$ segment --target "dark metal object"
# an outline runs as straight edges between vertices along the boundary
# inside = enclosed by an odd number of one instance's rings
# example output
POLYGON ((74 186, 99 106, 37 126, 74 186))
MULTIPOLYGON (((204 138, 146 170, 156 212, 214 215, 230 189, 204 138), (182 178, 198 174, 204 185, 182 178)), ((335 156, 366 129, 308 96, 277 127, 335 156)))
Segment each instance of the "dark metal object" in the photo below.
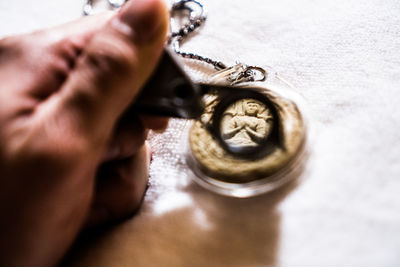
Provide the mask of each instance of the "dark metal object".
POLYGON ((281 144, 279 131, 280 127, 276 108, 270 99, 258 89, 254 88, 221 85, 205 84, 197 84, 193 83, 183 70, 174 55, 170 50, 166 49, 157 68, 135 101, 130 110, 137 113, 168 117, 172 117, 190 119, 198 119, 203 114, 204 110, 203 96, 207 94, 214 94, 218 96, 219 102, 214 110, 210 124, 205 125, 206 128, 225 150, 238 156, 260 158, 281 144), (258 100, 271 110, 275 123, 272 134, 260 142, 258 146, 254 147, 238 148, 233 147, 226 143, 222 137, 221 128, 222 115, 227 108, 238 100, 247 98, 258 100))
POLYGON ((198 85, 193 83, 180 66, 172 53, 167 49, 165 49, 158 66, 137 98, 132 108, 139 113, 161 116, 184 118, 189 119, 198 118, 202 113, 204 109, 202 99, 201 90, 198 85))

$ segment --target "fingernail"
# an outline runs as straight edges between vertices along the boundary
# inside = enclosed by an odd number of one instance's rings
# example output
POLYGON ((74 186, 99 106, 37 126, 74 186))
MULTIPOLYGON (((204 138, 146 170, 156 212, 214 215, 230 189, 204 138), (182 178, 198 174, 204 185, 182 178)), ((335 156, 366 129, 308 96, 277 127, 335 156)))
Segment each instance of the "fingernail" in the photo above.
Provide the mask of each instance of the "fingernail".
POLYGON ((165 9, 162 2, 159 0, 135 0, 128 3, 120 12, 117 16, 116 20, 112 22, 113 26, 125 34, 132 36, 137 42, 147 42, 152 40, 156 38, 160 33, 160 29, 163 25, 163 23, 165 16, 165 9))

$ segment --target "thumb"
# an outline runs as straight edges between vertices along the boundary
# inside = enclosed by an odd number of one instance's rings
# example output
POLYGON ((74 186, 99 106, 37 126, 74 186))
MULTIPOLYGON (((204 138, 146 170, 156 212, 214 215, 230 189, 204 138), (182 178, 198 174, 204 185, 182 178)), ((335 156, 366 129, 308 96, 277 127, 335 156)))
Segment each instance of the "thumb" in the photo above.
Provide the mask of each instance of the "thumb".
POLYGON ((99 32, 95 34, 84 49, 81 56, 78 60, 76 67, 58 94, 56 102, 57 110, 54 114, 58 114, 63 123, 67 123, 69 129, 92 139, 100 138, 102 140, 110 135, 113 127, 119 117, 132 101, 155 67, 164 45, 168 22, 168 16, 166 8, 162 0, 135 0, 129 2, 99 32))

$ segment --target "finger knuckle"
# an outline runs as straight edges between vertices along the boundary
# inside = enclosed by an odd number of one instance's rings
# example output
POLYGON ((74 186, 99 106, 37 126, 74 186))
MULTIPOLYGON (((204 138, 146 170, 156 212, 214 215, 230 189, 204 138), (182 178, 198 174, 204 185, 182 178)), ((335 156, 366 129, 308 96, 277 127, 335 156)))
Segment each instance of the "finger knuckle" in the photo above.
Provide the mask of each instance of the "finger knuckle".
POLYGON ((11 147, 13 152, 20 157, 44 163, 48 165, 59 166, 64 165, 68 163, 72 164, 78 162, 87 156, 88 152, 91 151, 91 142, 88 138, 75 134, 61 126, 54 124, 50 126, 43 126, 39 129, 30 130, 23 134, 16 140, 15 145, 11 147))
POLYGON ((125 75, 131 73, 134 69, 136 61, 135 53, 134 48, 125 41, 117 38, 108 38, 103 36, 99 36, 93 43, 93 45, 88 49, 87 56, 87 60, 92 70, 101 75, 107 73, 112 73, 116 72, 120 75, 125 75))
POLYGON ((33 157, 36 158, 41 159, 42 162, 52 163, 52 165, 62 166, 60 165, 74 166, 78 162, 84 158, 86 151, 88 151, 87 146, 88 148, 87 142, 83 142, 80 140, 73 139, 75 140, 64 141, 56 140, 49 140, 43 145, 30 150, 34 153, 33 157))

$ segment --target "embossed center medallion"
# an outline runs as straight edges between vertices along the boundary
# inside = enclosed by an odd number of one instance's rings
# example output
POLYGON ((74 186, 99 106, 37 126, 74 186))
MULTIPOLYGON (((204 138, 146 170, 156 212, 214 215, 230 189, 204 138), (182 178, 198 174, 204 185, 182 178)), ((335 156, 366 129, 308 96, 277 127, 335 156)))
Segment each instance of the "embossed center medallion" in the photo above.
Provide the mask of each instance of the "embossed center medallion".
POLYGON ((229 146, 237 148, 256 147, 264 140, 267 138, 271 131, 273 120, 270 110, 262 103, 254 99, 241 99, 229 106, 224 113, 222 119, 220 127, 222 138, 229 146))

